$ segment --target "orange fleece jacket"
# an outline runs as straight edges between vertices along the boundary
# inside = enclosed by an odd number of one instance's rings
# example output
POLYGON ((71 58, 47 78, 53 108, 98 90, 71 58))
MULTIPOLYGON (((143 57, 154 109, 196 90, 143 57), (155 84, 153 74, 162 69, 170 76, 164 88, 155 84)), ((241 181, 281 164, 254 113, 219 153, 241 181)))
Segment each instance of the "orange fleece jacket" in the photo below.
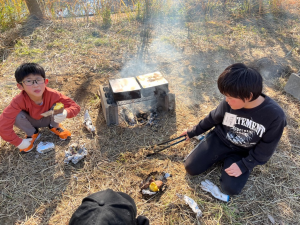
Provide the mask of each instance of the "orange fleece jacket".
POLYGON ((38 105, 32 101, 25 91, 22 91, 21 93, 14 97, 10 104, 5 108, 3 112, 0 116, 0 135, 5 141, 9 142, 17 147, 23 140, 14 132, 13 127, 15 120, 17 116, 21 111, 25 111, 33 118, 38 120, 42 118, 41 114, 49 110, 54 104, 58 102, 62 102, 67 113, 67 118, 71 118, 77 115, 80 110, 80 106, 76 104, 73 100, 57 91, 50 88, 46 86, 43 96, 43 105, 38 105))

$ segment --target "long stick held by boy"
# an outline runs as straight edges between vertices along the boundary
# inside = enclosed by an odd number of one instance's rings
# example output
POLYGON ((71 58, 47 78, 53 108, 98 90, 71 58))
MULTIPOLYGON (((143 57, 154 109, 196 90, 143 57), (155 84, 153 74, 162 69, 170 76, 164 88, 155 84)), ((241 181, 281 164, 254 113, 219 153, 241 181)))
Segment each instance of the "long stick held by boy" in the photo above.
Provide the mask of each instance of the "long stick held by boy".
POLYGON ((284 127, 286 126, 286 117, 282 109, 273 99, 262 93, 263 84, 261 75, 256 70, 241 63, 237 63, 227 67, 218 79, 218 87, 220 91, 225 97, 223 101, 193 128, 183 131, 182 136, 186 136, 187 140, 193 137, 201 134, 213 128, 206 136, 204 140, 190 153, 185 162, 185 168, 187 172, 192 175, 197 175, 202 173, 212 166, 216 162, 223 161, 223 166, 220 179, 221 188, 223 192, 229 195, 236 195, 240 193, 245 185, 251 172, 255 166, 265 164, 272 156, 282 135, 284 127))
POLYGON ((65 140, 71 136, 71 132, 64 128, 61 124, 65 119, 74 117, 80 112, 80 107, 73 100, 57 91, 47 87, 48 82, 43 67, 35 63, 24 63, 17 68, 15 72, 15 78, 17 82, 17 87, 22 91, 17 95, 16 95, 0 116, 0 136, 6 141, 14 145, 20 149, 20 152, 25 153, 31 151, 34 147, 34 143, 40 136, 38 128, 47 127, 62 140, 65 140), (23 139, 18 136, 13 130, 13 126, 16 126, 26 133, 26 137, 23 139), (60 109, 57 112, 45 117, 40 115, 50 110, 53 110, 57 102, 60 109))

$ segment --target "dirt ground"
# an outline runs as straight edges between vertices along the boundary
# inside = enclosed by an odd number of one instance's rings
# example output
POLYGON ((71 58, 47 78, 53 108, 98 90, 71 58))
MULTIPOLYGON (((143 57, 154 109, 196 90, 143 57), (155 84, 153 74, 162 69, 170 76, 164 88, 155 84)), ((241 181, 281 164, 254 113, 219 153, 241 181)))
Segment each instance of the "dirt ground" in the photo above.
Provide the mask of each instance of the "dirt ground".
MULTIPOLYGON (((109 188, 129 194, 136 202, 139 215, 146 215, 153 224, 300 224, 299 184, 300 180, 300 143, 299 139, 300 115, 300 103, 282 89, 291 73, 300 71, 300 46, 299 11, 292 11, 280 17, 270 15, 240 19, 219 18, 186 23, 177 18, 158 22, 147 25, 133 21, 129 22, 126 18, 115 20, 111 28, 105 30, 95 21, 85 22, 71 19, 44 23, 31 32, 18 38, 16 44, 6 50, 0 68, 0 114, 18 92, 14 77, 14 70, 23 62, 37 62, 45 68, 50 87, 58 90, 75 100, 82 108, 78 116, 63 122, 64 126, 72 132, 71 140, 61 141, 46 128, 40 130, 42 137, 40 141, 53 141, 56 149, 45 154, 39 154, 36 150, 24 155, 19 153, 17 148, 2 140, 0 154, 0 224, 67 224, 72 214, 80 204, 82 199, 92 193, 109 188), (217 164, 203 174, 196 176, 190 176, 185 173, 183 159, 199 141, 195 140, 179 144, 149 158, 145 157, 149 146, 177 136, 185 129, 196 124, 218 105, 223 96, 219 93, 216 83, 217 77, 226 67, 235 62, 242 62, 256 66, 265 78, 264 93, 275 99, 285 111, 288 124, 275 153, 267 164, 255 167, 241 195, 232 197, 229 203, 224 203, 214 198, 200 188, 200 182, 207 178, 219 186, 221 164, 217 164), (141 75, 159 70, 169 82, 170 91, 176 95, 176 111, 160 115, 158 124, 154 126, 128 126, 124 121, 118 126, 106 126, 98 93, 99 85, 107 84, 109 79, 141 75), (166 191, 149 199, 143 199, 139 187, 141 180, 152 171, 164 171, 173 175, 168 179, 166 191), (88 153, 84 160, 75 165, 63 163, 65 152, 71 143, 85 143, 88 153), (176 193, 187 195, 196 201, 204 214, 198 221, 190 208, 177 198, 176 193), (88 109, 96 129, 96 134, 92 135, 82 126, 84 110, 88 109)), ((7 33, 2 33, 1 38, 9 38, 7 33)), ((25 135, 16 129, 20 137, 25 135)))

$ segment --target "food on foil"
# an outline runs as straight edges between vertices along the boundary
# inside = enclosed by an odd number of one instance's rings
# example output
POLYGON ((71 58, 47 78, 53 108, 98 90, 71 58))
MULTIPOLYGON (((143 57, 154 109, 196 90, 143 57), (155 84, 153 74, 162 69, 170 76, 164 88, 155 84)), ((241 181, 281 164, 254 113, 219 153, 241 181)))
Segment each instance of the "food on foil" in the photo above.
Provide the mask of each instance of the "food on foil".
POLYGON ((155 184, 158 188, 158 189, 162 189, 161 188, 164 184, 161 180, 157 180, 154 182, 155 184))
POLYGON ((150 184, 150 183, 154 182, 154 180, 152 177, 150 180, 142 184, 141 187, 142 191, 144 189, 148 189, 150 184))
POLYGON ((154 192, 158 192, 159 190, 159 189, 155 182, 151 182, 153 183, 150 183, 149 187, 150 191, 154 192))
POLYGON ((68 164, 71 160, 72 162, 72 163, 76 164, 81 160, 87 155, 87 149, 86 149, 84 144, 82 145, 80 145, 76 143, 75 143, 71 145, 70 145, 68 150, 65 151, 65 156, 64 163, 68 164))
POLYGON ((44 153, 48 152, 53 149, 55 148, 55 147, 54 143, 48 142, 40 142, 37 146, 36 150, 40 153, 44 153))
POLYGON ((62 113, 64 109, 64 104, 60 102, 59 102, 57 103, 56 103, 53 109, 54 113, 54 115, 62 113))
POLYGON ((95 133, 95 127, 93 126, 91 118, 88 112, 88 110, 86 110, 84 116, 84 121, 83 123, 87 130, 93 133, 95 133))
POLYGON ((167 178, 170 177, 170 174, 162 172, 163 173, 156 172, 152 172, 142 181, 140 185, 141 191, 143 195, 152 195, 161 191, 162 191, 163 188, 167 181, 167 178))
POLYGON ((155 192, 151 192, 151 191, 147 189, 143 189, 142 192, 142 194, 147 195, 153 195, 157 193, 155 192))
POLYGON ((196 213, 196 217, 198 218, 202 216, 202 212, 199 208, 196 202, 191 198, 185 195, 177 194, 175 195, 179 196, 177 197, 185 201, 185 203, 189 205, 189 207, 194 211, 192 212, 196 213))
POLYGON ((64 109, 64 104, 60 102, 59 102, 55 104, 53 108, 53 110, 50 110, 41 114, 44 117, 46 117, 62 113, 64 109))

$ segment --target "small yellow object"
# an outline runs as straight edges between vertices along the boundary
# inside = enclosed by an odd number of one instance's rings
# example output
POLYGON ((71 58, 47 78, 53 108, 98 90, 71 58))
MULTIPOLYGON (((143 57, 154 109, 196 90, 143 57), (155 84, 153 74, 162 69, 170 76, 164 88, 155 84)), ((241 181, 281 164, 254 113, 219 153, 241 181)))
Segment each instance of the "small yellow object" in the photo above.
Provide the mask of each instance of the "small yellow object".
POLYGON ((149 189, 153 192, 158 192, 159 190, 159 189, 156 184, 157 183, 153 182, 149 185, 149 189))
POLYGON ((64 107, 64 104, 60 102, 56 103, 53 109, 56 110, 58 110, 64 107))

